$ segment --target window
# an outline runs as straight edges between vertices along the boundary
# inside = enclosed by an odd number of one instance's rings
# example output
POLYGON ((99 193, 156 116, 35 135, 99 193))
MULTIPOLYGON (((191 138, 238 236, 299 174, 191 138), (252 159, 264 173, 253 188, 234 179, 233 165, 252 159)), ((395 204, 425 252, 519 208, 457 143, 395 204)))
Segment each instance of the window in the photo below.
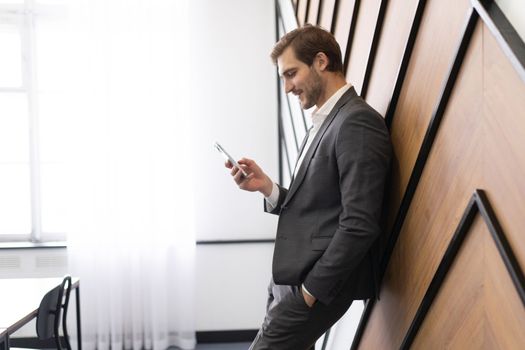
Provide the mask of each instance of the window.
POLYGON ((64 7, 59 2, 0 0, 0 241, 19 241, 26 240, 39 241, 43 239, 65 239, 63 221, 58 219, 64 208, 64 196, 60 186, 64 183, 65 169, 65 157, 60 125, 65 114, 63 104, 65 82, 60 73, 65 60, 64 19, 64 7))

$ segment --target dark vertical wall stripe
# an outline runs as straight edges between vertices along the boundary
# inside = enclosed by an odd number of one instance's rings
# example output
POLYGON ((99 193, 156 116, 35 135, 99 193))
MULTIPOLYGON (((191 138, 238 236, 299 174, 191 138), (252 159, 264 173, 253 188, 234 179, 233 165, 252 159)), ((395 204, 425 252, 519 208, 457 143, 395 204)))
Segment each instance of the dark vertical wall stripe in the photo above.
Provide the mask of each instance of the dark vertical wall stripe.
POLYGON ((523 81, 525 81, 525 44, 512 25, 507 19, 501 10, 494 1, 485 0, 481 1, 477 0, 472 0, 473 5, 476 10, 496 39, 501 46, 504 53, 509 59, 523 81))
POLYGON ((427 1, 425 0, 419 0, 405 49, 393 92, 392 97, 385 115, 385 121, 388 128, 390 129, 397 104, 401 91, 415 43, 419 30, 422 17, 427 1))
POLYGON ((375 299, 369 299, 366 303, 364 310, 362 314, 357 328, 354 337, 350 350, 357 350, 358 348, 366 327, 375 303, 375 299))
POLYGON ((304 22, 306 25, 308 18, 310 6, 310 0, 306 0, 307 2, 306 7, 305 16, 303 20, 303 24, 304 22))
POLYGON ((374 63, 376 55, 378 44, 380 40, 386 9, 388 4, 388 0, 382 0, 379 10, 375 28, 371 45, 366 67, 362 86, 361 91, 361 97, 366 100, 366 95, 370 78, 374 63))
POLYGON ((315 24, 318 25, 320 24, 320 21, 322 13, 323 4, 323 0, 319 0, 317 15, 316 22, 315 24))
MULTIPOLYGON (((279 183, 283 183, 284 178, 283 169, 283 149, 281 139, 282 141, 283 135, 282 130, 280 125, 280 121, 282 117, 282 113, 281 108, 282 104, 281 95, 281 86, 278 71, 276 68, 277 97, 277 118, 278 140, 278 171, 279 183)), ((279 7, 278 0, 274 0, 275 14, 275 37, 277 42, 280 37, 280 25, 282 25, 282 18, 279 7)), ((295 13, 297 17, 297 5, 299 0, 295 1, 295 13)))
POLYGON ((354 5, 353 12, 351 20, 351 25, 349 30, 349 34, 346 49, 346 53, 345 51, 343 66, 344 64, 344 70, 345 76, 348 69, 349 62, 349 58, 355 32, 356 24, 358 16, 360 4, 360 0, 355 0, 354 5))
POLYGON ((335 26, 337 22, 339 0, 335 0, 334 2, 334 6, 333 11, 331 24, 330 28, 330 32, 333 34, 335 33, 335 26))
POLYGON ((486 223, 493 239, 508 271, 515 287, 525 308, 525 277, 505 235, 500 225, 484 191, 478 190, 476 193, 476 199, 478 206, 478 208, 486 223))

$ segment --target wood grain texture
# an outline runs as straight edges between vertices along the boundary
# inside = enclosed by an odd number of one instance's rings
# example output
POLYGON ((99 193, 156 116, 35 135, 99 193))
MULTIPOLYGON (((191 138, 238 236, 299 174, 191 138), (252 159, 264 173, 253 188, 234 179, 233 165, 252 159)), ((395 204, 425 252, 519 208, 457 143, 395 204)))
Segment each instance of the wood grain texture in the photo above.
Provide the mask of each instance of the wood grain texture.
MULTIPOLYGON (((381 300, 374 308, 360 348, 396 349, 406 332, 460 218, 471 194, 477 187, 485 190, 522 269, 525 265, 525 237, 522 233, 525 222, 525 128, 525 120, 520 117, 525 109, 525 86, 486 27, 480 22, 476 30, 431 152, 388 267, 382 289, 381 300)), ((525 339, 522 330, 525 319, 525 311, 500 256, 483 225, 477 223, 473 233, 478 239, 469 238, 469 247, 461 256, 443 287, 443 291, 435 302, 413 345, 413 349, 468 349, 500 348, 504 349, 525 348, 525 339)))
POLYGON ((478 215, 448 275, 413 344, 412 349, 519 349, 525 347, 525 334, 522 330, 525 323, 525 311, 500 254, 482 217, 478 215))
POLYGON ((448 71, 453 61, 457 46, 460 41, 470 5, 468 0, 428 0, 407 72, 403 87, 401 91, 391 128, 391 133, 396 159, 392 176, 392 182, 389 209, 388 227, 391 227, 407 186, 425 134, 437 103, 443 86, 447 78, 448 71))
POLYGON ((486 156, 487 160, 484 164, 484 185, 487 189, 496 214, 500 218, 503 230, 508 233, 509 244, 515 249, 517 259, 521 266, 525 268, 525 236, 522 231, 525 226, 525 120, 525 82, 519 78, 515 70, 502 51, 489 30, 485 28, 483 34, 484 79, 483 86, 483 112, 482 117, 486 156))
MULTIPOLYGON (((520 266, 525 270, 525 180, 525 85, 491 33, 479 20, 433 145, 389 263, 381 288, 381 299, 374 307, 360 344, 359 349, 398 349, 412 321, 473 192, 479 188, 485 191, 520 266)), ((413 344, 412 349, 525 349, 525 308, 517 293, 482 217, 478 215, 413 344)), ((391 131, 396 157, 392 178, 388 227, 391 228, 415 164, 421 145, 439 99, 464 28, 471 4, 469 0, 428 0, 392 123, 391 131)), ((384 115, 389 103, 418 1, 389 0, 366 100, 384 115)), ((361 1, 346 77, 360 91, 381 0, 361 1)), ((320 11, 320 24, 328 30, 331 26, 344 54, 346 50, 355 0, 311 0, 309 4, 320 11), (332 25, 334 5, 338 13, 337 21, 332 25)), ((298 0, 299 21, 308 13, 311 19, 313 7, 306 10, 307 0, 298 0)))
POLYGON ((463 69, 460 73, 434 144, 393 253, 381 288, 381 300, 376 304, 361 343, 361 349, 397 349, 402 341, 452 236, 470 198, 479 181, 482 165, 478 142, 481 129, 477 122, 481 109, 481 74, 482 70, 481 51, 481 31, 479 27, 473 37, 474 42, 468 50, 463 69))
POLYGON ((368 103, 384 116, 390 102, 397 77, 398 72, 405 49, 406 44, 417 6, 419 0, 390 0, 388 3, 380 39, 377 50, 376 57, 372 71, 366 99, 368 103))
POLYGON ((374 31, 376 26, 381 0, 367 0, 365 1, 361 1, 356 24, 354 40, 352 46, 349 56, 349 62, 346 74, 346 77, 349 82, 354 85, 357 93, 360 94, 363 83, 366 68, 372 43, 374 31))
POLYGON ((485 316, 483 304, 484 293, 485 259, 483 252, 486 241, 491 239, 490 233, 487 229, 482 217, 478 214, 464 241, 445 280, 442 285, 412 345, 412 349, 481 349, 483 345, 483 339, 485 316))

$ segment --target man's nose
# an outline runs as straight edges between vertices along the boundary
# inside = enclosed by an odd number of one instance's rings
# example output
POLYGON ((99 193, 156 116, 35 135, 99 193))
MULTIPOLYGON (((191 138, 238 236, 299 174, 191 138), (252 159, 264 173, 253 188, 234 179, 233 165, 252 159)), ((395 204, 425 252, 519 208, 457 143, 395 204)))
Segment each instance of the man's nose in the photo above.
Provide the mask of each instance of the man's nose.
POLYGON ((284 82, 285 92, 288 93, 292 91, 294 87, 292 83, 290 81, 286 80, 284 82))

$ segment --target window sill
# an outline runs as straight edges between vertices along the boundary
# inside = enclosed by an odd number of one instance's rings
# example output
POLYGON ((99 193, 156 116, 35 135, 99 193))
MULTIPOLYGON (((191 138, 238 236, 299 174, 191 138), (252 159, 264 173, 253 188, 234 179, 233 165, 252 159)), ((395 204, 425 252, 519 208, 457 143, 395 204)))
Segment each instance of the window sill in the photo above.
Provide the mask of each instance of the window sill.
POLYGON ((9 249, 38 249, 59 248, 67 248, 67 241, 51 241, 49 242, 0 242, 0 250, 9 249))

